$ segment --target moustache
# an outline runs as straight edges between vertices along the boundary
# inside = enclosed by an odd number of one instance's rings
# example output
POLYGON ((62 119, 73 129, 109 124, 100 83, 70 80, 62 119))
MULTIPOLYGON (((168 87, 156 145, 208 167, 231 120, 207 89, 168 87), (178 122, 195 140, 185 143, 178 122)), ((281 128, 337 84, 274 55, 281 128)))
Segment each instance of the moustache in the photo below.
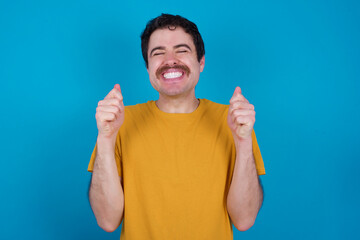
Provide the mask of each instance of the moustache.
POLYGON ((185 65, 176 65, 174 66, 163 66, 157 69, 156 74, 157 78, 160 78, 161 74, 165 71, 166 71, 170 69, 176 69, 181 70, 185 72, 188 77, 190 73, 190 68, 185 65))

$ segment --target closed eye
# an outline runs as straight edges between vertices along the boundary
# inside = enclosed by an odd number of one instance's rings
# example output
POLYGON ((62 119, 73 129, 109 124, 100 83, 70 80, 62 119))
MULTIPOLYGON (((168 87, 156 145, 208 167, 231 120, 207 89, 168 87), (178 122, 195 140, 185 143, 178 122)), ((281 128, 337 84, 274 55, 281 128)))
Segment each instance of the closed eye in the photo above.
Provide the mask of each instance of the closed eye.
POLYGON ((165 53, 159 52, 155 53, 154 52, 153 56, 163 55, 165 53))

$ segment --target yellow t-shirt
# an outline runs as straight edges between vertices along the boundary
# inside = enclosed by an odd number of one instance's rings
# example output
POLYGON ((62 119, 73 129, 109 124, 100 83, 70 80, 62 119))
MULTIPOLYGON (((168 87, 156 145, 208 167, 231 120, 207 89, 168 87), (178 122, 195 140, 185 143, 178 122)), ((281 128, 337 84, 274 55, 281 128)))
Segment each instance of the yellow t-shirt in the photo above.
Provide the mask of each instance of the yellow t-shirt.
MULTIPOLYGON (((200 104, 194 112, 186 114, 177 114, 165 113, 158 109, 154 101, 125 107, 125 119, 117 137, 115 155, 118 171, 123 180, 124 198, 124 219, 121 234, 121 240, 153 239, 158 240, 182 240, 186 239, 207 240, 224 240, 233 239, 232 227, 226 205, 226 198, 231 182, 236 153, 232 135, 226 121, 228 105, 218 104, 205 99, 200 99, 200 104)), ((254 131, 253 131, 253 151, 258 175, 266 174, 254 131)), ((87 170, 92 171, 96 151, 95 147, 87 170)))

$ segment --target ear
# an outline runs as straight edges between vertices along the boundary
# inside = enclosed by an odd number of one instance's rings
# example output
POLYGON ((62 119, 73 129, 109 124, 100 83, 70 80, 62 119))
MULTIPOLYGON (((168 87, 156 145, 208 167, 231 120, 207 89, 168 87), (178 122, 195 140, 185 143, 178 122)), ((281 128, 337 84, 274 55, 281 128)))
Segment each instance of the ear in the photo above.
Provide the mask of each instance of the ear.
POLYGON ((205 64, 205 55, 201 58, 200 63, 200 72, 202 72, 204 68, 205 64))

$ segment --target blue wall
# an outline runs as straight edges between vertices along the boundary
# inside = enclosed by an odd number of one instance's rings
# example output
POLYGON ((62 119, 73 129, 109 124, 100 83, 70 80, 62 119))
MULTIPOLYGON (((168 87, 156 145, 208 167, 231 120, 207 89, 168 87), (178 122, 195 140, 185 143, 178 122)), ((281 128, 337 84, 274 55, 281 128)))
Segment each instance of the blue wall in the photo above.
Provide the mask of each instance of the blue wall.
POLYGON ((246 1, 179 1, 68 1, 0 1, 0 97, 1 102, 0 239, 119 239, 120 230, 108 234, 98 227, 87 200, 87 190, 91 174, 86 171, 89 158, 96 139, 97 131, 94 115, 97 102, 105 96, 115 83, 120 83, 126 106, 157 98, 157 94, 150 85, 141 55, 139 36, 147 21, 163 12, 183 15, 197 23, 206 45, 206 65, 197 88, 197 97, 206 98, 222 103, 227 103, 237 85, 241 86, 244 94, 256 107, 257 117, 255 128, 268 175, 262 177, 265 190, 265 200, 254 227, 246 232, 233 231, 236 239, 359 239, 360 235, 356 228, 359 222, 360 178, 358 173, 360 156, 359 144, 360 62, 360 5, 358 1, 331 0, 325 1, 268 1, 264 0, 246 1))

